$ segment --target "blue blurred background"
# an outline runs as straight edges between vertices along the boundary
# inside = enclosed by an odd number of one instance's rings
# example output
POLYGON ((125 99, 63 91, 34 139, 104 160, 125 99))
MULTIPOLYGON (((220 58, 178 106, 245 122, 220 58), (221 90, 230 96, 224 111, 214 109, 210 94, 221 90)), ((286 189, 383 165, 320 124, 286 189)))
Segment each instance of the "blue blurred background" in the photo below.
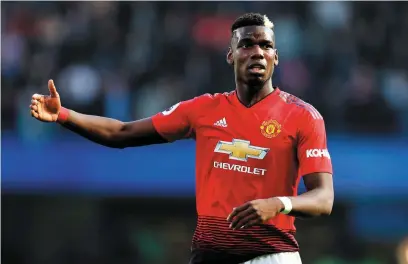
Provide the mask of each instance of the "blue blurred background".
POLYGON ((28 107, 32 93, 47 93, 47 79, 54 79, 64 106, 83 113, 106 116, 126 121, 150 116, 177 102, 200 94, 234 90, 233 72, 224 60, 230 38, 229 27, 237 16, 250 11, 265 13, 274 22, 280 63, 274 75, 274 84, 314 105, 325 117, 335 174, 336 203, 331 217, 309 221, 297 220, 298 234, 303 262, 307 264, 347 264, 408 263, 408 226, 408 173, 405 167, 408 156, 408 3, 404 2, 63 2, 1 2, 2 184, 2 260, 8 264, 134 263, 159 264, 187 263, 191 238, 195 225, 194 175, 195 171, 194 142, 188 140, 170 144, 120 150, 105 148, 89 142, 56 125, 40 123, 31 118, 28 107))

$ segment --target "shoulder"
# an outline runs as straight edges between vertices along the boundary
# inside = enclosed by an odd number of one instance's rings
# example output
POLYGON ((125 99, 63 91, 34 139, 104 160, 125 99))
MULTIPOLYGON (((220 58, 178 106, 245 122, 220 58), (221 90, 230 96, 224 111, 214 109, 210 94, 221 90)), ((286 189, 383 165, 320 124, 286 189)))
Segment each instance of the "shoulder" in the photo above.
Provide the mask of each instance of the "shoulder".
POLYGON ((198 96, 192 99, 194 106, 202 108, 209 107, 213 107, 219 104, 224 102, 230 98, 233 93, 234 92, 227 92, 225 93, 216 93, 212 94, 208 93, 198 96))
POLYGON ((289 93, 282 91, 281 90, 279 95, 284 103, 286 103, 290 109, 290 110, 294 111, 299 118, 309 120, 311 119, 316 120, 323 120, 323 118, 319 111, 312 105, 305 101, 289 93))
POLYGON ((175 104, 162 112, 160 113, 164 116, 167 116, 171 114, 182 115, 192 118, 196 117, 213 109, 223 102, 226 102, 232 93, 218 93, 212 94, 206 93, 187 100, 181 101, 175 104))

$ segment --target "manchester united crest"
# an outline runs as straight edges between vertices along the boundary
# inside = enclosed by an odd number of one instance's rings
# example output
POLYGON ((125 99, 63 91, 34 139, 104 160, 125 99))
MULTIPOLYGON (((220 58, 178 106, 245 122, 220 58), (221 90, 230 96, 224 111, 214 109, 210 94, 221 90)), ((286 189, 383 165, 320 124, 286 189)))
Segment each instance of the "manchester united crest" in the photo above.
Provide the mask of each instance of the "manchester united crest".
POLYGON ((261 125, 260 127, 262 135, 263 135, 267 138, 273 138, 277 136, 278 136, 281 131, 281 125, 275 120, 270 120, 268 121, 264 121, 261 125))

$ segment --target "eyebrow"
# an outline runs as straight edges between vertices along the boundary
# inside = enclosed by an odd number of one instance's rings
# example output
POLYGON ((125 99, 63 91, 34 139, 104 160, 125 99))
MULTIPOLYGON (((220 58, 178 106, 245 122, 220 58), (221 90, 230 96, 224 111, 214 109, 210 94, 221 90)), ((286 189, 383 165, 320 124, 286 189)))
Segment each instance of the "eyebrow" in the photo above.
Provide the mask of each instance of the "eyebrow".
POLYGON ((237 43, 247 42, 251 41, 249 42, 258 42, 264 44, 266 43, 271 44, 274 46, 275 44, 273 40, 265 39, 263 39, 259 40, 252 37, 244 37, 240 39, 239 40, 237 43))

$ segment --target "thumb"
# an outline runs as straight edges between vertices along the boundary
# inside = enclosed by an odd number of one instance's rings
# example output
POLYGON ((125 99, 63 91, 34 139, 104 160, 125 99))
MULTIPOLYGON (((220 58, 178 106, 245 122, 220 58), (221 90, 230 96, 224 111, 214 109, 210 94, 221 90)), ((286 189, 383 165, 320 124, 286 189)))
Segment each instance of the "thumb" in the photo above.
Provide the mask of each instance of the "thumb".
POLYGON ((48 85, 49 90, 50 94, 50 96, 54 98, 59 97, 59 94, 58 94, 55 86, 53 80, 49 80, 48 85))

